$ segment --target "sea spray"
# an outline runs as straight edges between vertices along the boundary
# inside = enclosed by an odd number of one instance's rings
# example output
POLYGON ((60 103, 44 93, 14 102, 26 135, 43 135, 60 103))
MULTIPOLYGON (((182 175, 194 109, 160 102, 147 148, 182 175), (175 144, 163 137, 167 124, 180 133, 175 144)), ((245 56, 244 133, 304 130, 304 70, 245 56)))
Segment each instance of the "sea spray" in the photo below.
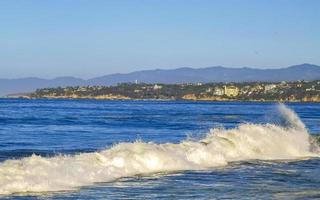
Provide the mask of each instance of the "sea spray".
POLYGON ((8 194, 26 192, 37 192, 71 190, 83 186, 91 185, 97 182, 106 182, 115 180, 122 177, 133 176, 139 174, 162 172, 171 172, 179 170, 199 170, 226 165, 231 162, 238 161, 244 161, 254 159, 264 160, 287 159, 296 159, 316 156, 320 155, 315 150, 315 144, 310 142, 310 137, 304 125, 295 113, 283 105, 279 105, 280 112, 286 121, 287 126, 282 126, 271 124, 240 124, 237 128, 229 129, 217 128, 210 131, 205 138, 197 141, 185 140, 178 144, 167 143, 163 144, 146 143, 139 141, 132 143, 120 143, 109 149, 93 153, 84 153, 72 156, 62 155, 49 158, 34 155, 20 160, 8 160, 0 164, 0 194, 8 194))
POLYGON ((281 117, 287 122, 286 125, 288 127, 294 128, 298 130, 300 130, 305 133, 307 133, 306 128, 304 124, 300 119, 296 113, 291 110, 286 106, 284 104, 280 103, 279 105, 278 103, 278 109, 281 115, 279 116, 281 117))

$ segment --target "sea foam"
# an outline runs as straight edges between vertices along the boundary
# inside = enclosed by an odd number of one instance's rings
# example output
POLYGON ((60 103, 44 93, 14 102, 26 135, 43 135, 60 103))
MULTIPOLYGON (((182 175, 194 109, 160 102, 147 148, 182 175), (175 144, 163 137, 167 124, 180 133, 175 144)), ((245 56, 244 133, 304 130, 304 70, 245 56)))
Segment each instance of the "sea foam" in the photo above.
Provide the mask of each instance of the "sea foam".
POLYGON ((84 153, 72 156, 64 155, 56 156, 48 158, 34 155, 29 157, 18 160, 8 160, 0 164, 0 194, 5 195, 14 193, 59 191, 72 190, 82 186, 87 186, 99 182, 106 182, 115 180, 122 177, 128 177, 140 174, 163 172, 171 172, 183 170, 206 170, 211 168, 224 166, 231 162, 238 161, 243 161, 255 159, 261 160, 296 159, 319 156, 317 145, 313 143, 304 125, 295 113, 283 105, 279 105, 280 112, 286 122, 287 126, 281 126, 273 124, 242 124, 233 129, 212 129, 205 138, 197 141, 191 140, 185 140, 178 144, 166 143, 164 144, 146 143, 139 141, 132 143, 121 143, 116 145, 109 149, 92 153, 84 153))

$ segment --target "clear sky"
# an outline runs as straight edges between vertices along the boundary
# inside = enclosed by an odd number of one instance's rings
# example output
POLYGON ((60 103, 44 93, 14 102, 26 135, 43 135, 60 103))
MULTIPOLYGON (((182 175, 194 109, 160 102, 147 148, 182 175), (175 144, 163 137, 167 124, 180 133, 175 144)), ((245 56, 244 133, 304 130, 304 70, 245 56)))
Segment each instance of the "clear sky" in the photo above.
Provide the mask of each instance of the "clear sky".
POLYGON ((161 68, 165 69, 183 67, 204 67, 221 65, 231 67, 247 66, 264 68, 281 67, 295 64, 306 63, 320 64, 320 0, 314 0, 203 0, 72 0, 0 0, 0 78, 13 78, 31 76, 50 78, 58 76, 73 76, 88 78, 118 72, 124 73, 139 70, 161 68))

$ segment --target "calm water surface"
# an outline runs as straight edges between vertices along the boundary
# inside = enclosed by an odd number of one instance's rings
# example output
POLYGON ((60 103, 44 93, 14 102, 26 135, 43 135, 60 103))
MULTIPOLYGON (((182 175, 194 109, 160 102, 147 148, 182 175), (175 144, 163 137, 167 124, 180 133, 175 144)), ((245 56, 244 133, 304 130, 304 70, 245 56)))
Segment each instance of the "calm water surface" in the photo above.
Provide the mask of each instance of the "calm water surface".
MULTIPOLYGON (((234 128, 242 123, 281 123, 277 116, 275 109, 275 104, 269 103, 198 102, 160 101, 106 101, 84 100, 36 100, 0 99, 0 162, 10 159, 19 159, 33 154, 50 157, 61 154, 76 154, 106 149, 118 143, 140 140, 147 142, 151 141, 157 143, 177 143, 188 138, 202 138, 214 127, 234 128)), ((109 183, 98 183, 92 186, 82 187, 75 191, 35 194, 18 194, 0 197, 6 199, 227 199, 231 198, 250 199, 320 199, 320 159, 307 159, 306 160, 288 161, 249 161, 230 164, 226 167, 217 168, 207 171, 186 171, 173 173, 149 174, 125 178, 109 183)), ((312 134, 320 133, 320 104, 298 104, 287 104, 292 109, 296 112, 312 134)))

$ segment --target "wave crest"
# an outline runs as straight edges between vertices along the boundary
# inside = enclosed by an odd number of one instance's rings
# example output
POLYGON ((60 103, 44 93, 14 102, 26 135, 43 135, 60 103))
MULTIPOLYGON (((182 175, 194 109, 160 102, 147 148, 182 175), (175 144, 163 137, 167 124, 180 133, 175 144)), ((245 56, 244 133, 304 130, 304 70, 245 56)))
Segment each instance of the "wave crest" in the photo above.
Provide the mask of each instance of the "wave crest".
POLYGON ((281 104, 279 107, 281 113, 290 125, 285 127, 272 124, 242 124, 234 129, 212 129, 204 139, 196 141, 186 140, 178 144, 167 143, 165 144, 146 143, 139 141, 132 143, 121 143, 105 150, 93 153, 84 153, 72 156, 62 155, 49 158, 34 155, 20 160, 8 160, 0 164, 0 194, 8 194, 24 192, 39 192, 50 191, 71 190, 81 186, 85 186, 93 184, 97 182, 106 182, 115 180, 122 177, 126 177, 140 174, 160 172, 170 172, 180 170, 201 170, 219 166, 223 166, 235 161, 242 161, 254 159, 265 160, 288 159, 296 159, 308 157, 318 156, 314 142, 310 142, 310 137, 304 125, 299 118, 294 112, 281 104))

